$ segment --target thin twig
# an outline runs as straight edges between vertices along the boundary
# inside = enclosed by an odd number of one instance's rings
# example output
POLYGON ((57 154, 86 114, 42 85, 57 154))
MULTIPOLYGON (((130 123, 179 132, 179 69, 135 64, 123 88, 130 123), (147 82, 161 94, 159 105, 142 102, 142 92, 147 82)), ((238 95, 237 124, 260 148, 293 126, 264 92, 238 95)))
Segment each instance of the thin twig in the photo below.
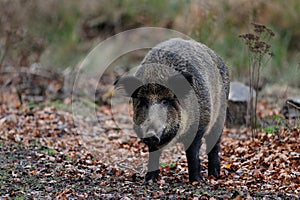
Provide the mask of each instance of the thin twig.
POLYGON ((300 111, 300 107, 293 103, 289 101, 287 101, 287 105, 288 104, 297 109, 300 111))

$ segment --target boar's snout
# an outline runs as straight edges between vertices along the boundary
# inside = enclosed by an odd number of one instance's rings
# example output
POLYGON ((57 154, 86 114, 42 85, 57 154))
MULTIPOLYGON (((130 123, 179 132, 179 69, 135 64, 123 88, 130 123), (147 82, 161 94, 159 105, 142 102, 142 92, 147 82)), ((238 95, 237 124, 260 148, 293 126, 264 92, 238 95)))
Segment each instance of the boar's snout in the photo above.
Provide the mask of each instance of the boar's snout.
POLYGON ((144 139, 142 139, 145 144, 159 144, 160 140, 160 139, 156 134, 154 131, 149 131, 151 132, 147 132, 143 138, 144 139))
POLYGON ((145 144, 150 145, 158 145, 160 141, 160 136, 163 134, 164 130, 161 126, 161 128, 154 128, 153 124, 151 122, 150 125, 147 123, 143 123, 143 124, 139 126, 135 126, 135 128, 134 128, 138 135, 142 140, 145 144))
POLYGON ((136 126, 136 132, 138 133, 139 137, 141 137, 144 143, 148 145, 156 145, 160 143, 162 135, 164 134, 167 124, 167 110, 166 108, 162 108, 162 106, 157 104, 155 104, 150 106, 146 117, 143 122, 139 125, 136 126))
POLYGON ((163 133, 164 129, 164 124, 160 121, 157 119, 154 120, 148 119, 142 124, 141 123, 142 139, 144 143, 149 145, 152 144, 157 144, 160 142, 160 138, 163 133))

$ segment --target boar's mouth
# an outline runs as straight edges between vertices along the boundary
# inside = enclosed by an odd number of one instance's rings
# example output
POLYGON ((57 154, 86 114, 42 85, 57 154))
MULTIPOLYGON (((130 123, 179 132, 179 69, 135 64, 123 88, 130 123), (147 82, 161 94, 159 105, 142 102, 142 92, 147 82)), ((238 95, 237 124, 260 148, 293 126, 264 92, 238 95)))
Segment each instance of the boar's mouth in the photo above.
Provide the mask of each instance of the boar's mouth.
POLYGON ((162 132, 161 136, 159 137, 156 135, 155 135, 148 137, 142 138, 142 142, 146 144, 151 150, 155 149, 157 150, 162 148, 170 142, 176 136, 176 132, 168 132, 166 127, 162 132))
MULTIPOLYGON (((163 144, 161 144, 161 138, 157 135, 159 134, 153 134, 148 136, 147 136, 143 138, 142 139, 142 140, 145 144, 149 146, 156 147, 163 144)), ((160 133, 161 137, 163 137, 166 131, 166 128, 164 128, 161 134, 160 133)))
POLYGON ((154 146, 160 145, 159 144, 160 140, 161 139, 156 136, 152 136, 152 137, 143 138, 142 141, 149 146, 149 145, 154 146))

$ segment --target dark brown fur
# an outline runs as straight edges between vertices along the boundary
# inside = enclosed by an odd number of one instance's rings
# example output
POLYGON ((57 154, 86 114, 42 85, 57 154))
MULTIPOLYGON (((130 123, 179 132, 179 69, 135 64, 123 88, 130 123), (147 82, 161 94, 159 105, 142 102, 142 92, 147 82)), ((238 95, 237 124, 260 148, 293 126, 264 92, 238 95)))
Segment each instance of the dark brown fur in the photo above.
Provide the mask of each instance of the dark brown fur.
POLYGON ((148 171, 144 180, 157 180, 159 172, 159 159, 161 152, 166 144, 171 145, 177 142, 181 142, 185 145, 189 171, 189 176, 190 182, 196 181, 200 181, 201 176, 200 172, 201 168, 199 156, 199 151, 203 136, 205 139, 208 156, 208 175, 212 175, 216 177, 220 177, 220 167, 219 154, 221 137, 224 125, 226 113, 229 88, 229 79, 228 70, 222 59, 206 46, 193 40, 186 40, 175 38, 159 44, 148 53, 139 67, 134 76, 121 78, 118 84, 123 86, 128 96, 133 97, 134 115, 134 127, 137 133, 148 146, 150 152, 148 166, 148 171))

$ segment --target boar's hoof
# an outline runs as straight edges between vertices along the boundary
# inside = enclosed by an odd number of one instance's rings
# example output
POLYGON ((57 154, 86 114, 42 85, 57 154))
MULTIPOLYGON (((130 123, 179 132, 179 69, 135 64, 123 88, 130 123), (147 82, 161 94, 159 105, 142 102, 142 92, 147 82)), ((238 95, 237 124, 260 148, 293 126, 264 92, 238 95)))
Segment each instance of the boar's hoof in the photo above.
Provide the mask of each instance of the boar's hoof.
POLYGON ((196 182, 200 183, 201 177, 202 176, 190 176, 189 178, 189 182, 192 183, 196 182))
POLYGON ((220 168, 216 167, 209 167, 208 170, 208 176, 214 176, 215 178, 219 178, 220 176, 220 168))
POLYGON ((160 172, 159 168, 158 170, 153 171, 149 172, 148 171, 145 177, 145 182, 147 182, 151 180, 154 182, 156 182, 158 178, 158 176, 160 172))

